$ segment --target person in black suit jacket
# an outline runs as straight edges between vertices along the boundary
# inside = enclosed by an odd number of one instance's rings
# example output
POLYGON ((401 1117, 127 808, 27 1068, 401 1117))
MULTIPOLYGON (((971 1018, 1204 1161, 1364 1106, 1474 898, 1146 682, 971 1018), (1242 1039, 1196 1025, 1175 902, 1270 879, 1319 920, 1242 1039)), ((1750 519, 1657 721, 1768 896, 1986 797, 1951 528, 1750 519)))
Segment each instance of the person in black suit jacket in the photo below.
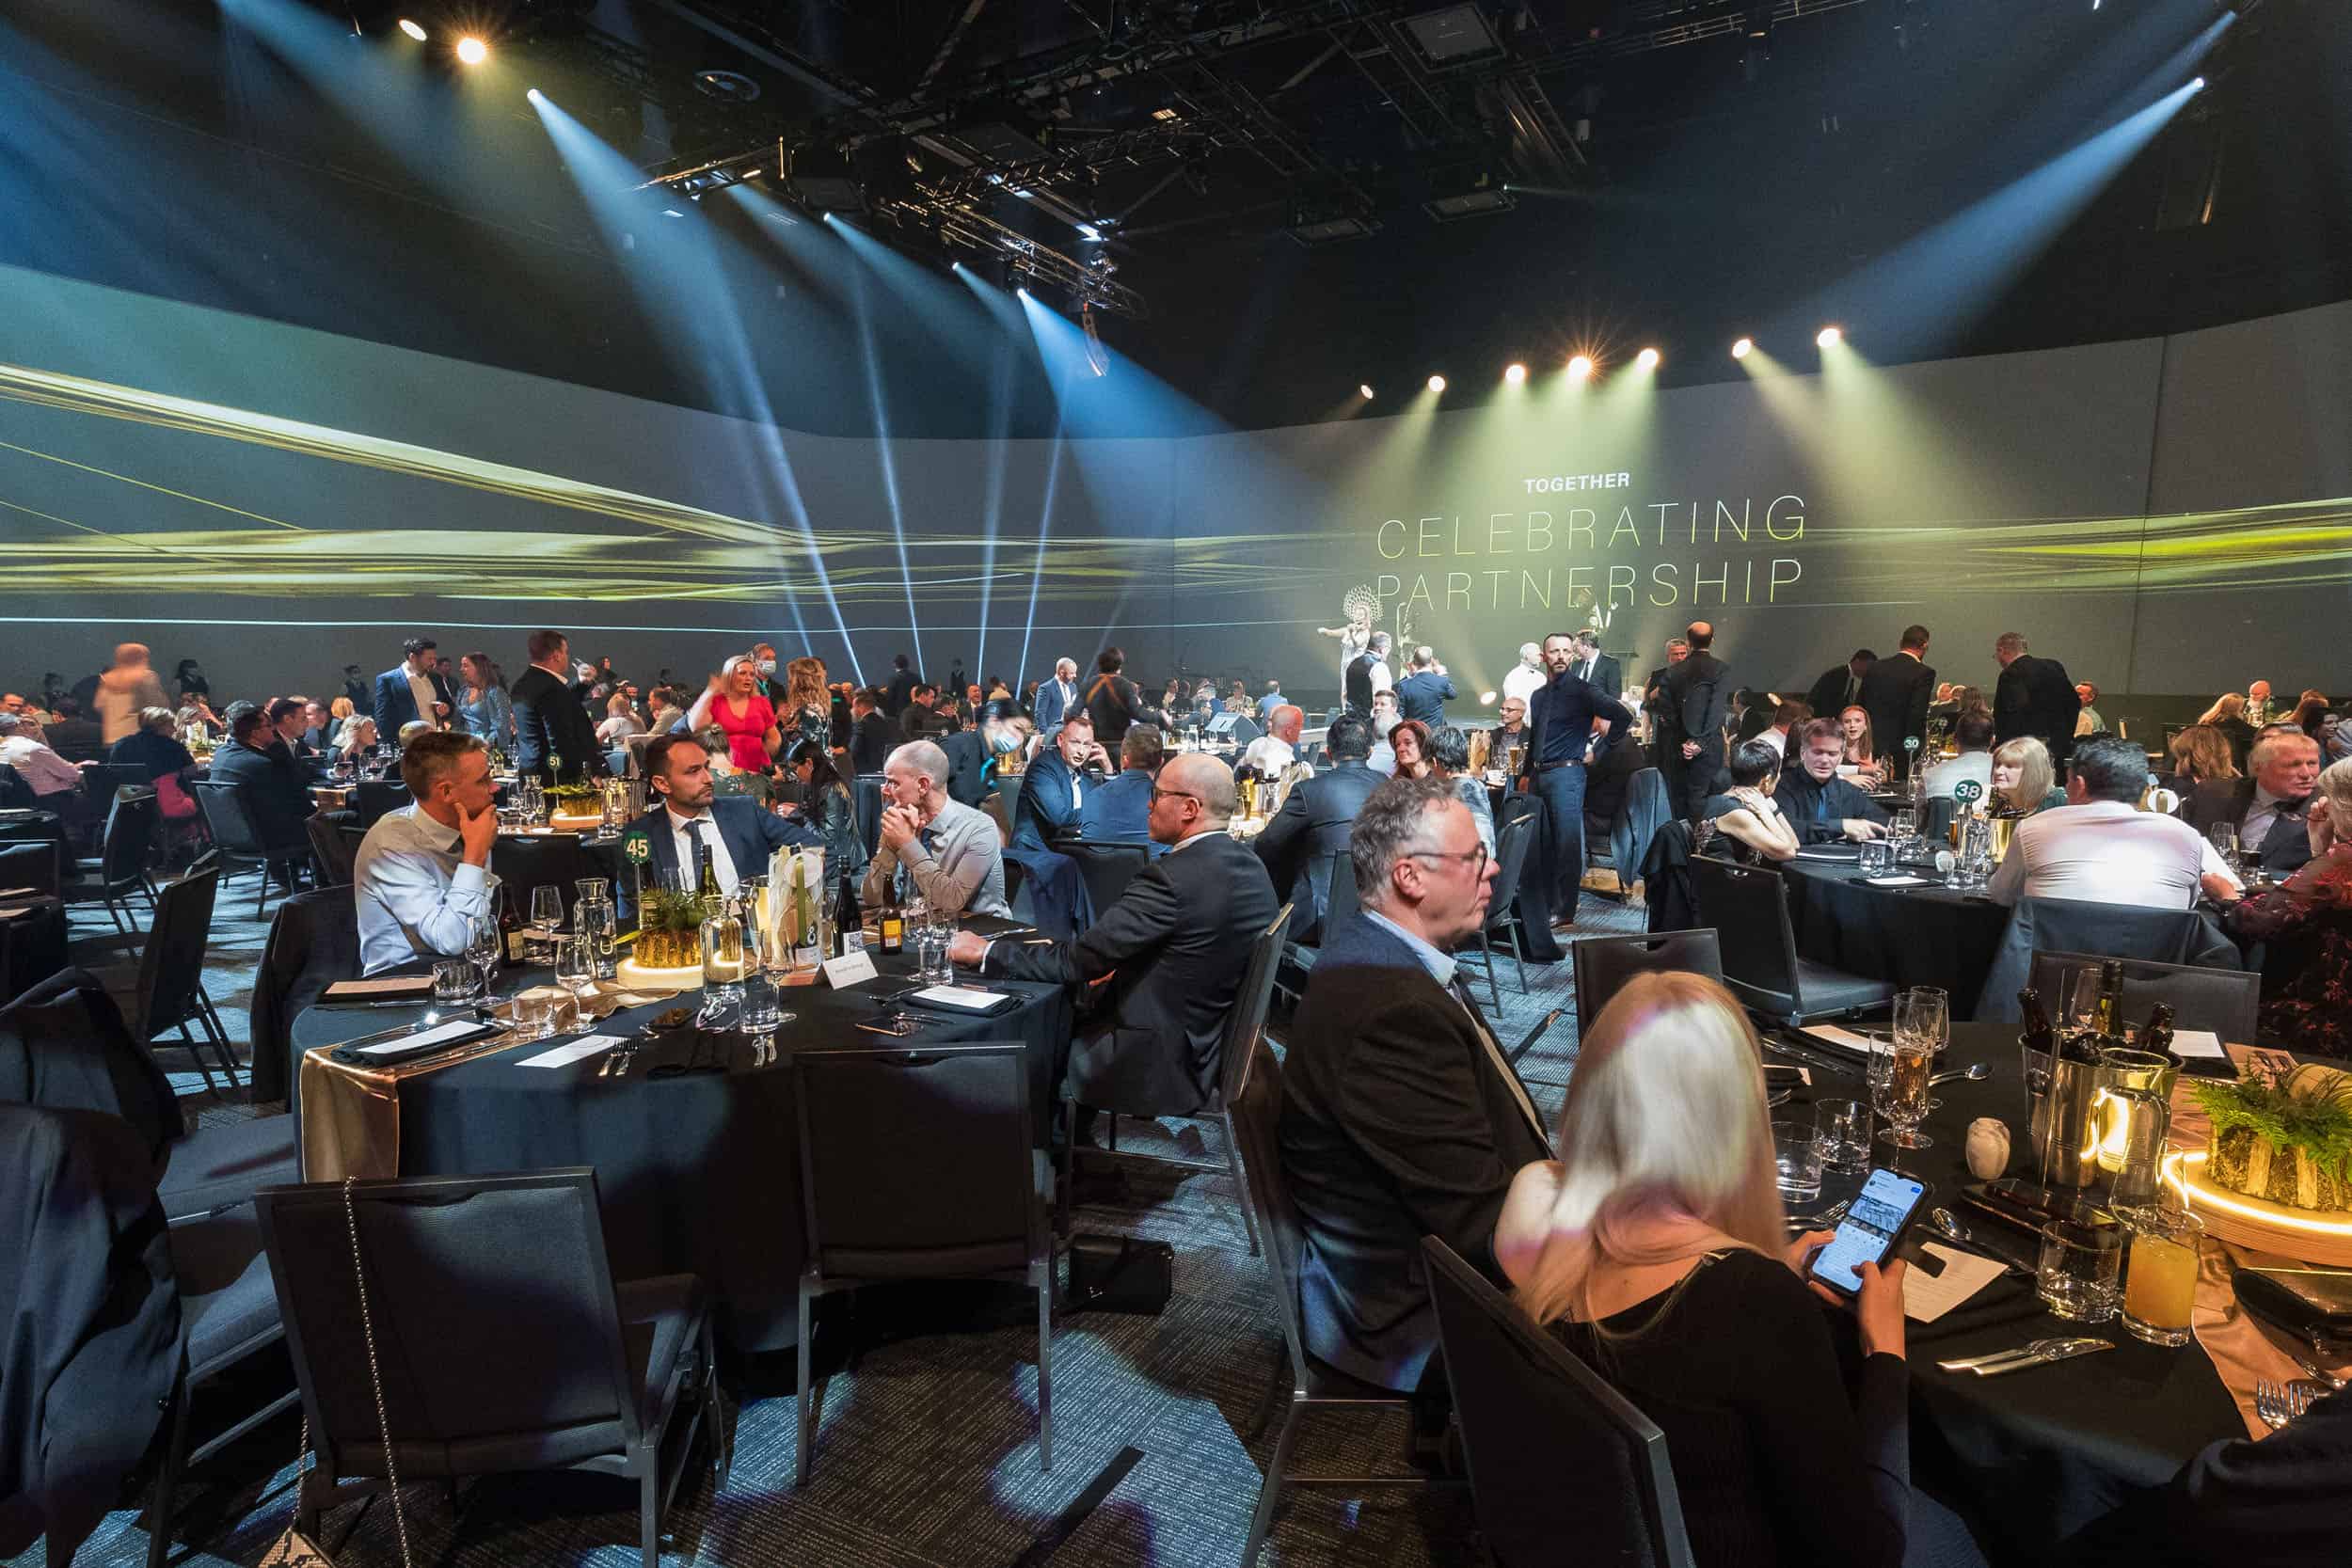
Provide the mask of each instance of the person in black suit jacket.
POLYGON ((1666 672, 1662 692, 1669 728, 1660 754, 1673 768, 1667 775, 1668 791, 1685 820, 1699 820, 1719 771, 1724 768, 1726 748, 1723 733, 1732 687, 1726 666, 1710 652, 1714 632, 1710 623, 1695 622, 1684 633, 1692 653, 1666 672))
POLYGON ((1417 720, 1434 730, 1447 723, 1443 704, 1459 696, 1444 667, 1435 659, 1434 651, 1425 645, 1416 649, 1406 675, 1394 688, 1400 716, 1406 720, 1417 720))
POLYGON ((1083 711, 1072 714, 1057 730, 1051 744, 1041 749, 1025 769, 1014 812, 1012 846, 1027 849, 1046 849, 1057 837, 1077 832, 1085 801, 1110 771, 1107 752, 1094 738, 1090 719, 1083 711))
POLYGON ((1358 820, 1352 858, 1361 909, 1327 938, 1287 1039, 1279 1158, 1301 1218, 1305 1242, 1298 1289, 1310 1353, 1343 1373, 1383 1388, 1439 1393, 1436 1330, 1421 1258, 1421 1237, 1434 1234, 1501 1284, 1492 1243, 1495 1227, 1517 1172, 1551 1155, 1543 1120, 1455 971, 1450 952, 1485 925, 1495 867, 1449 780, 1393 780, 1375 793, 1358 820))
POLYGON ((1153 721, 1134 681, 1123 674, 1124 654, 1120 648, 1109 645, 1097 657, 1098 672, 1088 686, 1083 707, 1092 720, 1096 739, 1107 747, 1121 743, 1132 725, 1153 721))
POLYGON ((208 781, 237 785, 247 816, 263 848, 273 851, 308 846, 306 823, 315 809, 307 785, 289 758, 270 746, 274 735, 265 710, 248 703, 233 704, 226 716, 231 737, 215 751, 208 781))
POLYGON ((882 709, 883 692, 868 688, 858 690, 850 701, 851 723, 846 732, 853 771, 859 774, 877 774, 882 772, 890 752, 904 739, 897 725, 882 709))
POLYGON ((1351 828, 1360 807, 1386 778, 1367 765, 1373 739, 1368 721, 1349 711, 1332 721, 1327 736, 1327 768, 1293 784, 1282 805, 1253 843, 1254 852, 1266 868, 1280 897, 1295 904, 1291 939, 1312 945, 1321 936, 1321 915, 1329 905, 1330 857, 1349 847, 1351 828))
POLYGON ((455 710, 455 696, 447 677, 438 668, 437 643, 431 639, 413 637, 404 641, 404 662, 375 677, 373 706, 379 735, 389 740, 398 735, 403 724, 421 720, 445 728, 455 710), (433 710, 421 712, 413 675, 428 683, 433 692, 433 710))
POLYGON ((911 699, 915 688, 920 682, 920 676, 912 669, 908 657, 902 654, 894 657, 894 673, 883 693, 880 710, 889 718, 897 720, 911 699))
POLYGON ((1995 656, 2002 667, 1995 689, 1994 706, 1996 745, 2023 735, 2041 738, 2062 775, 2072 750, 2082 701, 2060 661, 2029 656, 2025 635, 2007 631, 1996 640, 1995 656))
POLYGON ((1836 720, 1816 718, 1790 731, 1785 742, 1787 760, 1772 800, 1803 844, 1885 837, 1886 814, 1862 790, 1837 773, 1845 744, 1841 727, 1836 720))
POLYGON ((647 886, 698 888, 702 863, 709 864, 722 891, 732 893, 744 878, 766 875, 772 851, 786 847, 822 847, 823 835, 802 822, 771 814, 748 796, 716 798, 709 752, 691 736, 656 736, 644 748, 644 768, 656 805, 627 827, 628 837, 644 836, 649 848, 647 886))
POLYGON ((305 739, 308 702, 292 698, 279 698, 273 701, 267 709, 272 722, 272 744, 268 749, 278 754, 296 778, 308 784, 323 779, 331 765, 324 753, 305 739))
POLYGON ((514 682, 510 694, 516 730, 516 760, 518 770, 534 773, 546 784, 609 772, 604 748, 596 741, 595 728, 569 679, 568 641, 561 632, 541 630, 531 633, 527 645, 532 666, 514 682))
POLYGON ((949 775, 946 788, 950 799, 968 806, 978 808, 989 793, 988 766, 994 726, 965 728, 939 737, 936 743, 948 760, 949 775))
POLYGON ((1624 690, 1620 660, 1600 651, 1600 634, 1589 628, 1575 633, 1570 670, 1596 690, 1613 699, 1620 698, 1624 690))
POLYGON ((975 932, 959 932, 949 946, 951 959, 991 976, 1060 983, 1091 1001, 1061 1071, 1079 1104, 1146 1116, 1192 1114, 1212 1102, 1222 1078, 1222 1037, 1255 941, 1278 914, 1279 904, 1263 866, 1225 830, 1236 799, 1231 771, 1213 757, 1188 753, 1170 760, 1161 770, 1150 817, 1152 839, 1172 847, 1138 871, 1120 898, 1074 942, 993 942, 975 932))
MULTIPOLYGON (((1935 671, 1923 663, 1931 634, 1924 626, 1914 625, 1904 630, 1899 654, 1876 663, 1863 679, 1858 703, 1868 713, 1877 760, 1887 766, 1889 779, 1907 778, 1906 764, 1920 752, 1905 747, 1906 738, 1917 738, 1924 748, 1928 712, 1936 688, 1935 671)), ((1815 710, 1816 718, 1836 718, 1838 710, 1815 710)))
POLYGON ((2205 835, 2216 824, 2227 822, 2238 831, 2241 854, 2249 867, 2257 864, 2281 879, 2301 868, 2312 858, 2307 812, 2323 762, 2317 742, 2307 736, 2280 734, 2258 740, 2249 754, 2248 777, 2202 783, 2182 803, 2177 815, 2205 835))
POLYGON ((1386 677, 1386 662, 1391 642, 1387 632, 1372 633, 1365 651, 1349 663, 1343 672, 1343 705, 1348 711, 1363 716, 1370 716, 1373 698, 1380 690, 1392 689, 1386 677))
POLYGON ((1835 717, 1846 706, 1858 705, 1862 682, 1877 660, 1876 654, 1867 648, 1856 651, 1847 662, 1825 671, 1811 687, 1805 699, 1809 716, 1835 717))

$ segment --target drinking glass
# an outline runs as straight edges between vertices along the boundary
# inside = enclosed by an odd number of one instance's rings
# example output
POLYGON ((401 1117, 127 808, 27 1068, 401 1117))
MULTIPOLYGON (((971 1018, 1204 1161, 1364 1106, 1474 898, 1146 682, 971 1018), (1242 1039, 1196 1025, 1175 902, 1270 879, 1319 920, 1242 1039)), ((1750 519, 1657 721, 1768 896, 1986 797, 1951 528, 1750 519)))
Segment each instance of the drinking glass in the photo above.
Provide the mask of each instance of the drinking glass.
POLYGON ((2099 1028, 2100 1003, 2103 992, 2101 967, 2095 963, 2082 963, 2074 966, 2060 975, 2058 1004, 2057 1027, 2061 1035, 2097 1033, 2099 1028))
POLYGON ((1914 1037, 1871 1036, 1870 1086, 1873 1108, 1888 1125, 1879 1133, 1880 1140, 1900 1148, 1921 1148, 1932 1146, 1932 1139, 1915 1130, 1928 1112, 1927 1082, 1932 1071, 1933 1054, 1914 1037))
POLYGON ((1794 1122, 1774 1121, 1772 1125, 1778 1191, 1785 1200, 1804 1205, 1818 1200, 1822 1187, 1822 1152, 1811 1125, 1794 1122))
POLYGON ((774 972, 764 968, 746 973, 743 981, 743 1000, 740 1012, 740 1027, 749 1034, 761 1035, 770 1034, 795 1016, 782 1010, 780 990, 774 972))
POLYGON ((563 892, 559 886, 549 884, 533 888, 531 895, 530 925, 544 936, 551 936, 562 927, 564 914, 563 892))
POLYGON ((2111 1227, 2093 1227, 2072 1222, 2054 1222, 2042 1228, 2036 1279, 2038 1296, 2053 1314, 2073 1321, 2094 1323, 2106 1322, 2116 1316, 2119 1276, 2124 1249, 2122 1231, 2111 1227))
POLYGON ((1892 815, 1889 834, 1890 840, 1897 846, 1905 845, 1916 836, 1916 820, 1914 811, 1902 808, 1892 815))
POLYGON ((1847 1173, 1864 1171, 1868 1167, 1869 1111, 1861 1101, 1850 1100, 1828 1100, 1815 1101, 1815 1137, 1824 1168, 1847 1173))
POLYGON ((454 959, 436 963, 431 970, 435 1017, 462 1010, 472 999, 480 983, 479 972, 469 959, 454 959))
POLYGON ((519 992, 513 1002, 516 1038, 524 1040, 547 1039, 554 1033, 554 998, 542 988, 533 987, 519 992))
POLYGON ((555 944, 555 974, 558 986, 577 996, 583 995, 592 989, 596 978, 595 948, 594 938, 585 933, 576 933, 569 937, 557 939, 555 944))
POLYGON ((2132 1221, 2122 1316, 2124 1328, 2136 1338, 2153 1344, 2177 1347, 2189 1341, 2203 1227, 2194 1215, 2185 1212, 2147 1210, 2132 1221))
MULTIPOLYGON (((1908 1037, 1932 1058, 1943 1052, 1949 1038, 1948 995, 1942 988, 1918 986, 1899 992, 1895 1000, 1893 1015, 1895 1034, 1899 1042, 1908 1037)), ((1930 1112, 1940 1107, 1941 1101, 1931 1095, 1926 1105, 1930 1112)))
POLYGON ((2227 820, 2214 823, 2208 831, 2208 836, 2216 850, 2225 863, 2235 871, 2239 865, 2240 847, 2236 825, 2227 820))
POLYGON ((1883 875, 1890 869, 1893 847, 1889 841, 1868 840, 1859 845, 1858 866, 1865 875, 1883 875))
POLYGON ((473 924, 468 955, 479 971, 481 993, 485 1000, 496 1001, 495 981, 503 955, 503 940, 494 910, 477 917, 473 924))

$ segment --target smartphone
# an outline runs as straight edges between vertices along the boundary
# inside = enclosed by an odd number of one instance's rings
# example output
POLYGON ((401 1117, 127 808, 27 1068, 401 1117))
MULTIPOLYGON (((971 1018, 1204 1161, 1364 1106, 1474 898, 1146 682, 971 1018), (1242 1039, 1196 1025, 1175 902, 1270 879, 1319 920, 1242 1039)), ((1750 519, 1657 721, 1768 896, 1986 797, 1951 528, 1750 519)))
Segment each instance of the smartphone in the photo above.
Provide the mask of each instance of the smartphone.
POLYGON ((1859 1290, 1858 1264, 1884 1262, 1925 1202, 1925 1187, 1917 1180, 1883 1168, 1871 1171, 1832 1240, 1817 1253, 1808 1271, 1809 1278, 1849 1297, 1859 1290))

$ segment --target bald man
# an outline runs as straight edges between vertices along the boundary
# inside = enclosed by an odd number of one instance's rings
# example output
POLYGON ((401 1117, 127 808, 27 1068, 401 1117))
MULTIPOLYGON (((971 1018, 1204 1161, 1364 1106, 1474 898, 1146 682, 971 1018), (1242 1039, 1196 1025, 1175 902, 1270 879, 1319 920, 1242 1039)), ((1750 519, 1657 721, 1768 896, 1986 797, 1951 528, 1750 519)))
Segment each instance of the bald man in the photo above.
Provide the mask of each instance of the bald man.
POLYGON ((1148 831, 1168 849, 1137 873, 1117 901, 1075 942, 992 942, 973 932, 960 932, 949 946, 952 959, 987 975, 1062 983, 1074 994, 1097 997, 1058 1070, 1081 1107, 1077 1131, 1083 1140, 1095 1105, 1144 1116, 1189 1115, 1208 1104, 1220 1079, 1222 1034, 1249 958, 1251 942, 1271 924, 1279 907, 1270 879, 1253 852, 1225 831, 1235 803, 1235 781, 1222 761, 1204 754, 1179 754, 1163 764, 1152 794, 1148 831))
POLYGON ((1702 816, 1718 772, 1724 768, 1725 748, 1724 730, 1732 686, 1726 666, 1710 650, 1716 632, 1709 622, 1693 622, 1683 635, 1691 652, 1665 671, 1661 705, 1663 721, 1659 751, 1670 795, 1682 817, 1694 822, 1702 816))

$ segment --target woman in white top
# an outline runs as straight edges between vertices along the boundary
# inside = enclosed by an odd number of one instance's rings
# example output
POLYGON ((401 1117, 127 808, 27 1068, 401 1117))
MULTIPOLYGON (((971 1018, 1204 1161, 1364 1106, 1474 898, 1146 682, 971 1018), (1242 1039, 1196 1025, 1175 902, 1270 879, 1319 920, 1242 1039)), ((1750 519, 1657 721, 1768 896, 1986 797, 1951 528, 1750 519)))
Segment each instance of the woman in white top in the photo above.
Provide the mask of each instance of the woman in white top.
POLYGON ((1341 627, 1317 627, 1318 635, 1338 639, 1340 642, 1340 657, 1341 689, 1344 700, 1346 672, 1353 662, 1368 650, 1372 632, 1373 600, 1359 594, 1351 594, 1345 605, 1347 620, 1341 627))

